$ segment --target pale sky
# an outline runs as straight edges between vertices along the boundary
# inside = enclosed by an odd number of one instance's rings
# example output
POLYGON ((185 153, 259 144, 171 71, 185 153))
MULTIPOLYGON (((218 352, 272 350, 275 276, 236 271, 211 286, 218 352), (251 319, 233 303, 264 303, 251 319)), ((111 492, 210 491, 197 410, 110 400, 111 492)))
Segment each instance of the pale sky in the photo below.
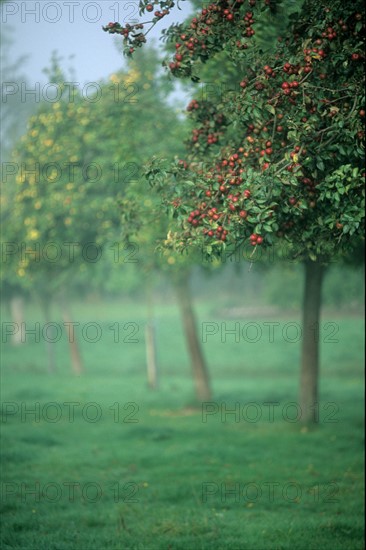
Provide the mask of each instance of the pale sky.
MULTIPOLYGON (((126 23, 138 19, 138 0, 100 0, 96 1, 80 0, 33 1, 27 0, 10 0, 1 5, 1 24, 3 28, 8 28, 14 41, 8 54, 12 61, 26 54, 30 57, 22 68, 30 83, 47 83, 47 76, 41 71, 49 65, 52 50, 57 50, 58 54, 64 58, 62 64, 67 69, 71 64, 75 70, 77 80, 81 85, 87 82, 93 82, 106 77, 120 68, 124 62, 122 54, 118 52, 115 46, 115 37, 104 32, 101 27, 111 21, 126 23), (70 55, 74 55, 72 62, 67 61, 70 55)), ((148 35, 152 37, 159 37, 161 29, 168 27, 171 23, 184 20, 191 11, 189 0, 180 0, 181 11, 176 8, 148 35)), ((151 18, 149 13, 145 18, 151 18)))

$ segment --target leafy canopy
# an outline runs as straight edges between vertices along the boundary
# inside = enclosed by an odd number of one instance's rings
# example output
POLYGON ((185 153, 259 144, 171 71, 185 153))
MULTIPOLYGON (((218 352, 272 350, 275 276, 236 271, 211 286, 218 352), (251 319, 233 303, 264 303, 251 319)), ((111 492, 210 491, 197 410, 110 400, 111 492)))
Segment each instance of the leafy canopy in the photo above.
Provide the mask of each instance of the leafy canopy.
MULTIPOLYGON (((256 248, 284 244, 300 259, 337 256, 350 251, 363 235, 364 215, 364 48, 365 26, 363 6, 359 0, 353 3, 306 0, 300 9, 292 14, 287 30, 272 50, 264 49, 256 36, 256 26, 260 27, 263 41, 263 19, 269 12, 275 14, 280 2, 264 0, 215 0, 204 5, 196 15, 184 24, 174 25, 163 34, 175 50, 174 58, 165 64, 173 76, 197 82, 206 64, 223 54, 236 78, 235 85, 228 90, 224 87, 215 94, 202 94, 191 101, 187 109, 194 125, 185 158, 169 163, 154 158, 145 171, 148 180, 160 190, 164 204, 173 213, 167 246, 181 251, 201 246, 208 254, 221 254, 226 247, 233 249, 247 243, 256 248)), ((120 32, 124 37, 128 56, 145 41, 140 37, 136 42, 135 31, 124 34, 115 22, 104 29, 110 32, 120 32)), ((154 2, 154 25, 162 18, 161 14, 175 7, 172 2, 154 2)), ((152 4, 144 0, 140 3, 141 13, 151 10, 152 4)))

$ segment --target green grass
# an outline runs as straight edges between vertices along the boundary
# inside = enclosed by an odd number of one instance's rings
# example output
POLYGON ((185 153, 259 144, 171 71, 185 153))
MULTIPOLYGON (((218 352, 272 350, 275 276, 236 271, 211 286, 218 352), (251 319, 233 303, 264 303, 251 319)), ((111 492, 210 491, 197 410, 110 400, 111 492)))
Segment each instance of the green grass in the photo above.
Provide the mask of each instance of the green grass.
MULTIPOLYGON (((123 549, 298 549, 363 549, 363 324, 360 318, 325 318, 321 323, 337 323, 336 342, 322 342, 320 423, 317 429, 307 429, 283 419, 282 412, 289 402, 296 402, 299 376, 299 343, 290 344, 282 338, 281 331, 285 323, 299 321, 295 316, 278 319, 223 319, 219 312, 203 303, 199 308, 199 321, 228 324, 256 322, 264 332, 258 343, 238 342, 228 335, 226 343, 221 342, 220 335, 210 338, 203 346, 209 364, 218 411, 203 422, 201 409, 195 404, 189 366, 176 308, 168 304, 157 309, 156 320, 160 383, 158 391, 148 391, 146 384, 143 336, 144 310, 140 305, 118 304, 102 307, 84 304, 75 309, 75 320, 81 323, 96 322, 102 327, 102 339, 94 344, 80 341, 87 373, 80 377, 71 376, 66 337, 56 344, 58 369, 54 375, 48 374, 44 342, 35 343, 32 338, 19 348, 4 343, 2 379, 2 548, 60 550, 123 549), (137 343, 113 342, 113 333, 109 327, 113 322, 138 324, 137 343), (39 403, 39 418, 5 413, 4 402, 21 408, 39 403), (269 343, 264 331, 266 321, 280 322, 280 330, 273 343, 269 343), (258 422, 249 422, 250 411, 244 407, 253 401, 261 408, 264 417, 258 422), (236 403, 241 415, 238 422, 230 413, 222 421, 220 411, 234 407, 236 403), (268 418, 267 401, 279 402, 272 423, 268 418), (67 403, 78 402, 73 421, 69 421, 67 403), (56 422, 50 421, 56 410, 50 403, 57 403, 62 417, 56 422), (97 422, 90 422, 97 409, 87 403, 96 403, 102 416, 97 422), (66 483, 79 483, 71 500, 66 483), (39 501, 25 490, 36 487, 39 483, 39 501), (235 487, 240 489, 236 496, 224 493, 235 487), (60 491, 58 500, 52 501, 56 489, 60 491), (94 499, 95 487, 103 492, 94 499), (49 487, 45 498, 41 492, 49 487), (288 498, 282 496, 287 487, 288 498)), ((38 312, 32 307, 27 314, 30 323, 37 320, 38 312)), ((322 341, 330 334, 323 331, 322 341)))

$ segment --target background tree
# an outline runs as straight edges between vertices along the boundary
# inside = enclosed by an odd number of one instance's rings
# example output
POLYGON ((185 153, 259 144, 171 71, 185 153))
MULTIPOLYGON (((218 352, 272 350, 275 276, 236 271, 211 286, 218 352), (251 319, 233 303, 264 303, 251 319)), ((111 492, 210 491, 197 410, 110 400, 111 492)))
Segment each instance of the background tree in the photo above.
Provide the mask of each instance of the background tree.
MULTIPOLYGON (((154 253, 157 240, 166 234, 156 196, 154 201, 146 181, 141 181, 141 164, 153 154, 169 155, 178 150, 182 128, 176 112, 165 100, 173 86, 159 74, 155 51, 144 50, 138 60, 130 60, 128 70, 112 75, 108 82, 101 82, 96 97, 87 102, 77 91, 66 88, 63 83, 69 80, 62 72, 59 60, 55 56, 48 71, 50 81, 59 84, 60 100, 50 104, 43 104, 39 112, 30 121, 28 133, 19 145, 14 157, 17 166, 22 167, 17 176, 17 191, 8 204, 7 238, 11 243, 26 243, 29 251, 8 255, 8 277, 25 285, 41 299, 46 321, 50 321, 50 303, 56 298, 62 306, 64 321, 70 323, 72 319, 67 303, 76 291, 80 296, 90 289, 121 293, 126 267, 139 284, 143 284, 148 297, 152 271, 175 273, 173 280, 178 292, 198 396, 208 400, 209 391, 207 370, 195 327, 195 320, 188 287, 189 266, 182 264, 174 270, 164 257, 161 262, 154 253), (139 223, 133 225, 131 220, 137 218, 139 223)), ((81 359, 75 344, 70 348, 76 373, 81 370, 81 359)), ((54 364, 52 344, 49 348, 51 371, 54 364)))
MULTIPOLYGON (((6 165, 10 161, 11 151, 15 143, 26 130, 27 119, 36 109, 36 104, 28 101, 24 101, 23 90, 29 88, 29 83, 23 71, 26 60, 25 55, 13 62, 10 61, 8 53, 13 42, 10 28, 2 25, 0 31, 1 48, 0 57, 0 67, 2 86, 1 108, 0 119, 1 152, 0 154, 2 170, 1 187, 3 188, 6 178, 6 165)), ((1 278, 1 282, 4 299, 8 304, 13 322, 19 325, 24 319, 24 302, 25 294, 23 289, 12 281, 1 278)), ((17 345, 22 343, 20 330, 12 335, 12 342, 17 345)))
MULTIPOLYGON (((170 139, 169 127, 174 129, 175 114, 171 107, 163 105, 162 96, 169 86, 159 78, 153 52, 143 53, 148 70, 143 73, 131 68, 112 76, 108 82, 100 83, 95 95, 87 101, 78 91, 63 84, 69 81, 60 68, 59 61, 55 56, 48 72, 50 81, 58 85, 59 95, 56 101, 42 103, 37 113, 30 118, 27 132, 16 147, 12 159, 16 174, 8 176, 4 187, 3 240, 10 244, 3 273, 4 279, 35 293, 41 300, 47 322, 50 321, 50 304, 55 298, 63 304, 64 314, 69 320, 70 313, 66 311, 65 298, 91 287, 100 288, 105 284, 105 277, 113 263, 125 268, 124 260, 132 250, 118 252, 118 240, 120 233, 120 212, 116 202, 129 180, 140 177, 140 166, 147 156, 155 152, 152 144, 170 139), (147 129, 142 112, 152 121, 147 129)), ((74 365, 78 372, 81 368, 80 358, 74 365)), ((71 355, 76 358, 74 347, 71 355)), ((50 368, 54 360, 50 357, 50 368)))

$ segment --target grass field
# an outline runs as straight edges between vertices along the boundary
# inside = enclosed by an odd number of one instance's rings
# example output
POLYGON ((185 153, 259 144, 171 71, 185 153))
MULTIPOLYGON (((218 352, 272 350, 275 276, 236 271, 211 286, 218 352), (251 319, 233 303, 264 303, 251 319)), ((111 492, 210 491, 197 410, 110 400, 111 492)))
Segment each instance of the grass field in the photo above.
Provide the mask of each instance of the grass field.
MULTIPOLYGON (((149 391, 146 384, 143 328, 145 320, 144 306, 120 304, 96 307, 87 303, 75 308, 75 319, 85 331, 80 343, 87 373, 77 378, 71 374, 65 332, 56 344, 57 373, 48 375, 44 338, 37 343, 31 335, 23 345, 16 347, 4 342, 2 357, 2 548, 62 550, 121 549, 229 549, 354 550, 364 548, 363 529, 363 320, 357 316, 342 318, 326 315, 322 321, 320 425, 315 429, 305 429, 295 420, 299 372, 299 344, 296 340, 296 316, 228 319, 205 304, 198 308, 199 330, 207 336, 203 346, 212 378, 214 402, 203 409, 195 403, 189 366, 176 307, 167 304, 156 309, 156 326, 160 382, 158 390, 149 391), (222 332, 231 329, 239 322, 240 338, 235 343, 235 335, 222 332), (90 342, 94 336, 100 329, 100 341, 90 342), (269 338, 269 322, 276 331, 269 338), (219 332, 208 336, 206 327, 219 332)), ((39 318, 34 307, 26 314, 29 327, 39 318)))

